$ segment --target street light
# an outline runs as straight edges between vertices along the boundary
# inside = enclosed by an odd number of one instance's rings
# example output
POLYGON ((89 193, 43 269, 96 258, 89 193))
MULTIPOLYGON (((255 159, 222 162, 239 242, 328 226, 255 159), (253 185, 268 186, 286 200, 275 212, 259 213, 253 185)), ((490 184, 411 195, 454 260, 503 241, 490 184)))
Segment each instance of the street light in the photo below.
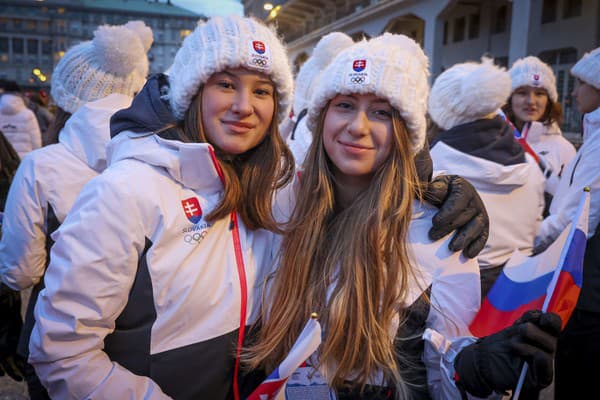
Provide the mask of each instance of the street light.
POLYGON ((34 68, 32 71, 34 75, 39 76, 40 76, 41 72, 42 71, 38 68, 34 68))
POLYGON ((263 7, 265 11, 271 11, 273 8, 273 4, 269 2, 265 3, 264 3, 263 7))

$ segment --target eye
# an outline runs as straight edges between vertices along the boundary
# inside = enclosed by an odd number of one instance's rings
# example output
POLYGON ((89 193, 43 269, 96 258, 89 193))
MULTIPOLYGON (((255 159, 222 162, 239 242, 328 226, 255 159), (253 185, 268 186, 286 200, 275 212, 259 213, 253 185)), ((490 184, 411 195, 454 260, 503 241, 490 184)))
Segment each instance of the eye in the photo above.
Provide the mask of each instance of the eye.
POLYGON ((263 88, 256 88, 254 92, 255 94, 262 97, 263 96, 270 96, 272 95, 272 91, 271 89, 263 88))
POLYGON ((344 110, 348 110, 352 108, 354 106, 349 102, 340 100, 334 104, 334 107, 344 110))
POLYGON ((377 109, 373 112, 377 118, 382 119, 390 119, 392 115, 391 110, 385 109, 377 109))
POLYGON ((233 83, 229 81, 223 80, 216 82, 216 84, 217 86, 221 88, 228 89, 234 89, 233 83))

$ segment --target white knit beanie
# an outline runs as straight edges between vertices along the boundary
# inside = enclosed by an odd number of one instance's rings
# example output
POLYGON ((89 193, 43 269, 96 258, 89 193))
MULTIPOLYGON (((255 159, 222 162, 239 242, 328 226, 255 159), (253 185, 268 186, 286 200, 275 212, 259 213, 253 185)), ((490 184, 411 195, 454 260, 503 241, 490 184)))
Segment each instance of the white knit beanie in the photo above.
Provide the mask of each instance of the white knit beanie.
POLYGON ((332 32, 322 37, 316 45, 311 55, 305 62, 300 69, 295 80, 295 88, 294 95, 293 110, 296 115, 308 107, 308 103, 315 86, 315 82, 321 72, 337 54, 353 44, 352 38, 344 33, 340 32, 332 32))
POLYGON ((144 85, 148 69, 147 51, 152 43, 152 31, 140 22, 135 22, 128 25, 114 26, 104 25, 97 28, 91 41, 83 42, 69 49, 61 59, 54 70, 51 80, 51 95, 57 105, 69 113, 74 113, 82 104, 103 98, 113 93, 119 93, 133 97, 144 85))
POLYGON ((392 107, 398 110, 405 122, 410 135, 414 153, 418 152, 423 146, 426 134, 426 109, 429 90, 428 79, 429 74, 427 58, 418 44, 406 36, 387 33, 368 41, 364 40, 354 44, 337 55, 320 75, 308 108, 307 126, 314 133, 320 114, 329 101, 338 94, 374 94, 388 101, 392 107))
POLYGON ((483 118, 495 112, 503 106, 510 94, 511 82, 510 77, 506 70, 495 66, 491 58, 483 58, 481 63, 471 62, 456 64, 439 75, 432 86, 429 98, 429 113, 433 121, 439 126, 445 130, 483 118))
POLYGON ((515 61, 509 72, 512 82, 511 93, 519 87, 523 86, 540 87, 546 90, 549 98, 552 102, 556 102, 558 98, 556 84, 555 75, 550 67, 535 56, 529 56, 515 61))
POLYGON ((584 55, 571 69, 571 74, 577 78, 593 86, 597 89, 600 89, 600 47, 599 47, 584 55))
POLYGON ((226 17, 216 16, 199 25, 184 41, 182 46, 178 51, 169 72, 170 93, 169 98, 171 108, 177 119, 182 119, 192 100, 204 83, 215 73, 231 68, 245 68, 263 73, 269 76, 274 83, 278 94, 278 118, 281 122, 289 113, 292 100, 293 78, 286 49, 274 31, 262 23, 252 18, 231 15, 226 17))

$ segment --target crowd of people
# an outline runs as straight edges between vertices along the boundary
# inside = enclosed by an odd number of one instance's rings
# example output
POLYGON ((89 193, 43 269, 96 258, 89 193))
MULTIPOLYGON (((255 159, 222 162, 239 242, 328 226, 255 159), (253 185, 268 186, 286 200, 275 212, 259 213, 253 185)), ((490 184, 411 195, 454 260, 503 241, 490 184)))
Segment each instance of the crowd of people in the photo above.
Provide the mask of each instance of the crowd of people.
POLYGON ((53 71, 50 94, 21 95, 15 83, 4 83, 0 101, 1 240, 0 245, 0 372, 26 381, 31 399, 241 399, 246 398, 289 353, 307 318, 316 313, 323 327, 322 343, 306 363, 308 381, 280 394, 288 399, 431 399, 500 398, 516 387, 524 362, 529 366, 521 399, 533 399, 554 381, 557 400, 589 392, 594 381, 583 382, 600 352, 596 334, 600 334, 600 266, 596 230, 600 217, 600 158, 594 156, 600 132, 600 48, 584 55, 570 71, 578 79, 573 94, 583 118, 584 142, 578 151, 559 131, 562 116, 552 69, 533 55, 517 60, 507 72, 488 59, 454 65, 430 82, 428 58, 415 40, 389 33, 356 42, 340 31, 323 36, 294 78, 284 43, 273 29, 252 18, 228 16, 204 20, 183 42, 166 74, 148 75, 148 53, 153 41, 152 30, 141 21, 96 28, 93 39, 69 48, 53 71), (544 251, 571 221, 583 186, 592 188, 583 289, 576 309, 563 332, 558 315, 529 309, 512 326, 486 337, 473 337, 468 327, 490 288, 515 249, 532 255, 544 251), (20 317, 20 291, 33 288, 24 321, 20 317), (47 112, 48 100, 56 111, 47 112))

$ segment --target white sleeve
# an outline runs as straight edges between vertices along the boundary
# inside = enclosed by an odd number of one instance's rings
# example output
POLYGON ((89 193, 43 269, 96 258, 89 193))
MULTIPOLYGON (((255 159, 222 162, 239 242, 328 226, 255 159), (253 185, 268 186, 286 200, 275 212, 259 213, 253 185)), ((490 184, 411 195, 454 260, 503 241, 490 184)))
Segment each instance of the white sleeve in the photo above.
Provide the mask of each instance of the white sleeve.
POLYGON ((26 156, 20 164, 10 187, 5 207, 2 226, 2 239, 0 243, 0 275, 3 282, 14 290, 21 290, 27 288, 39 282, 44 273, 47 255, 45 246, 47 229, 46 225, 47 207, 47 201, 44 197, 44 191, 36 177, 35 162, 34 158, 26 156))
POLYGON ((585 186, 589 186, 591 190, 588 236, 594 234, 600 220, 600 157, 598 157, 598 151, 600 151, 600 141, 597 143, 592 143, 588 146, 581 148, 582 152, 580 157, 575 158, 571 163, 576 163, 568 167, 560 180, 567 179, 570 184, 567 186, 565 181, 560 186, 561 190, 567 188, 566 191, 556 195, 560 195, 560 208, 543 220, 539 231, 535 241, 536 245, 546 246, 554 241, 574 217, 585 186))
POLYGON ((101 399, 161 399, 168 398, 154 381, 147 377, 136 375, 111 360, 103 350, 105 337, 114 330, 116 319, 127 304, 128 296, 135 277, 139 258, 144 249, 145 241, 144 215, 139 205, 143 200, 128 192, 129 185, 114 174, 109 177, 102 175, 92 180, 84 187, 67 218, 53 236, 55 243, 51 252, 51 262, 45 276, 46 287, 40 294, 34 313, 36 321, 31 337, 29 362, 33 364, 41 381, 47 389, 51 398, 66 399, 96 398, 101 399))

